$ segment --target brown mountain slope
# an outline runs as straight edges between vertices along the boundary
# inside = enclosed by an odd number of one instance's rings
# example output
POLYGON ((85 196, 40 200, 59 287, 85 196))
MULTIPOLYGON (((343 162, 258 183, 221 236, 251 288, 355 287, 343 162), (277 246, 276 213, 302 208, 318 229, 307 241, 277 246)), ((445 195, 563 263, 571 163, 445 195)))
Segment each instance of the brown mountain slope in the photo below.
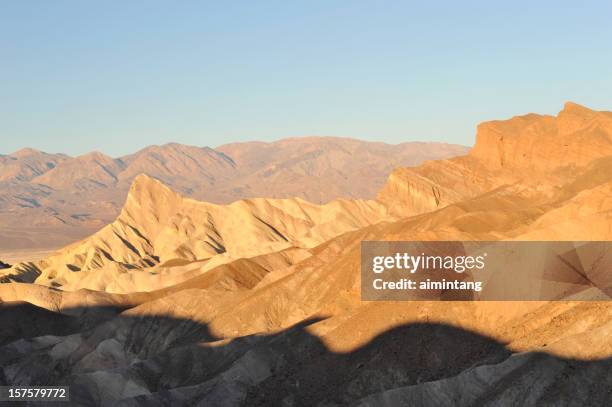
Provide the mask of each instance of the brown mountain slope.
POLYGON ((34 183, 48 186, 56 190, 71 189, 75 192, 94 190, 102 188, 107 188, 117 181, 117 174, 123 170, 125 166, 121 160, 116 160, 99 152, 92 152, 66 161, 47 172, 33 179, 34 183))
POLYGON ((68 156, 61 154, 49 154, 36 150, 27 148, 8 155, 0 155, 0 183, 11 181, 15 182, 24 181, 30 181, 35 177, 51 170, 64 161, 69 160, 68 156))
POLYGON ((394 145, 343 138, 311 137, 307 138, 291 138, 272 143, 241 143, 224 145, 216 149, 233 158, 243 173, 239 181, 228 184, 227 189, 241 190, 248 196, 256 196, 269 198, 300 197, 315 203, 324 203, 339 197, 346 198, 367 199, 374 198, 390 171, 399 166, 417 165, 426 160, 450 157, 462 154, 466 149, 453 145, 438 143, 405 143, 394 145))
POLYGON ((122 157, 122 161, 126 164, 126 170, 119 174, 119 181, 123 186, 130 185, 133 179, 140 174, 146 174, 152 176, 182 193, 195 198, 208 195, 213 198, 216 190, 237 176, 236 165, 231 158, 216 150, 206 147, 200 148, 173 143, 162 146, 149 146, 131 155, 122 157))
POLYGON ((12 179, 0 192, 0 253, 27 248, 56 248, 88 235, 112 221, 119 213, 133 179, 142 172, 161 181, 183 195, 216 203, 229 203, 240 199, 257 197, 276 198, 300 197, 316 203, 325 203, 337 198, 373 198, 388 174, 396 165, 415 165, 427 159, 443 158, 464 153, 467 148, 440 143, 405 143, 396 146, 348 139, 322 138, 298 138, 269 143, 239 143, 220 147, 216 149, 187 146, 174 143, 161 146, 151 146, 128 156, 112 158, 97 152, 76 157, 36 155, 38 161, 48 166, 32 165, 26 151, 10 156, 0 156, 0 175, 12 179), (36 170, 22 172, 31 167, 36 170))

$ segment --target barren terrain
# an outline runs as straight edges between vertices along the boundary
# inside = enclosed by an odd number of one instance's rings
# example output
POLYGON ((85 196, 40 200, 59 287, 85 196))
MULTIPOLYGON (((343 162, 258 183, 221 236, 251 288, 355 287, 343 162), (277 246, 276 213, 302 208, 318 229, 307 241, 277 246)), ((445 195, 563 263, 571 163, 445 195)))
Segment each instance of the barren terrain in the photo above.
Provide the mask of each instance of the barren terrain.
POLYGON ((132 181, 141 173, 157 179, 185 196, 214 203, 226 204, 243 198, 288 198, 299 197, 315 203, 325 203, 337 198, 373 199, 389 173, 394 167, 420 164, 426 160, 445 158, 463 154, 468 148, 441 143, 406 143, 395 145, 344 138, 322 137, 307 137, 282 140, 270 143, 256 142, 228 144, 215 149, 172 143, 160 146, 150 146, 132 154, 115 159, 97 151, 72 158, 63 154, 50 154, 32 149, 23 149, 8 155, 0 156, 0 260, 11 252, 28 250, 41 251, 56 249, 90 235, 115 219, 123 206, 132 181))
MULTIPOLYGON (((319 203, 300 198, 248 198, 225 204, 196 201, 144 174, 133 178, 124 206, 113 223, 41 260, 19 264, 0 271, 0 319, 4 327, 0 343, 0 384, 68 384, 75 405, 133 406, 192 405, 376 406, 417 405, 429 406, 568 405, 612 405, 612 307, 607 301, 503 302, 363 302, 360 297, 360 242, 367 240, 612 240, 612 113, 595 111, 569 102, 557 116, 531 114, 479 125, 474 148, 463 156, 394 169, 375 199, 338 199, 319 203)), ((612 274, 589 287, 611 294, 612 274)), ((227 145, 224 153, 238 163, 242 157, 227 145)), ((55 179, 47 172, 48 184, 55 179)))

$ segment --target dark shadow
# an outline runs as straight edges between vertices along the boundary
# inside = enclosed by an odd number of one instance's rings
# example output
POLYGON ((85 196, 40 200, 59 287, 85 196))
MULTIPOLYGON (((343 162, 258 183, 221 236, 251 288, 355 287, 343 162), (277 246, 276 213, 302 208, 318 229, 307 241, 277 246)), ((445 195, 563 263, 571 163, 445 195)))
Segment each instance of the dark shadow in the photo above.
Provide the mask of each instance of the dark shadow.
POLYGON ((121 236, 115 231, 113 231, 113 232, 117 238, 119 238, 124 245, 135 254, 139 257, 143 257, 135 246, 127 240, 121 236))
POLYGON ((113 262, 115 261, 111 254, 107 251, 103 249, 99 248, 101 249, 99 249, 105 258, 110 261, 113 262))
POLYGON ((211 243, 207 241, 204 241, 204 243, 208 244, 217 254, 221 254, 226 252, 226 250, 225 246, 221 243, 219 239, 214 238, 210 233, 207 233, 207 237, 213 242, 211 243))
POLYGON ((398 326, 380 334, 358 348, 346 353, 333 352, 318 337, 309 333, 309 326, 320 321, 311 319, 273 334, 245 336, 226 340, 214 336, 205 323, 164 315, 150 315, 119 307, 86 307, 63 310, 62 315, 27 303, 0 304, 0 385, 70 385, 71 405, 84 406, 341 406, 347 405, 430 406, 519 406, 612 405, 612 359, 586 361, 562 358, 543 353, 513 354, 502 344, 488 337, 449 325, 428 323, 415 323, 398 326))
POLYGON ((48 335, 63 336, 87 330, 116 316, 127 308, 123 306, 105 306, 74 308, 69 309, 61 313, 48 310, 26 302, 0 302, 0 347, 19 339, 28 339, 48 335))
POLYGON ((254 214, 253 213, 253 217, 258 221, 264 225, 270 230, 277 236, 283 240, 287 242, 289 241, 278 229, 268 222, 264 220, 260 217, 254 214))
POLYGON ((28 303, 4 303, 0 305, 0 324, 2 328, 0 331, 0 346, 1 346, 19 339, 28 338, 50 334, 53 335, 66 335, 78 330, 76 322, 74 317, 56 313, 33 305, 28 303))
POLYGON ((30 283, 36 280, 37 277, 42 273, 36 264, 32 262, 28 262, 26 263, 19 263, 16 270, 11 271, 11 274, 7 273, 0 277, 0 283, 21 282, 26 283, 30 283))
POLYGON ((124 224, 129 227, 137 236, 143 240, 148 244, 151 245, 151 243, 148 238, 145 237, 138 229, 133 226, 126 223, 124 224))

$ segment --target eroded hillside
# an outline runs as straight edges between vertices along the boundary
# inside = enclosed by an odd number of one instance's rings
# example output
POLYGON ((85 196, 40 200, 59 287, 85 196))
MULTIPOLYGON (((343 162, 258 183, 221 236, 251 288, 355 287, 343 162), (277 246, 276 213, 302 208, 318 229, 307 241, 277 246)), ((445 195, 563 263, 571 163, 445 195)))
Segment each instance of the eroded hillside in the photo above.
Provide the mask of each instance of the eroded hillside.
MULTIPOLYGON (((569 103, 557 117, 530 115, 480 125, 475 148, 466 156, 395 170, 375 201, 337 201, 321 206, 298 199, 254 199, 223 206, 191 200, 146 177, 136 178, 120 216, 108 227, 36 264, 23 264, 3 272, 6 279, 19 280, 26 271, 34 284, 11 282, 0 285, 0 300, 14 304, 2 317, 22 335, 3 337, 1 382, 14 384, 69 383, 76 405, 363 405, 608 405, 611 401, 612 309, 608 302, 363 302, 360 298, 360 242, 368 240, 612 240, 612 116, 569 103), (25 314, 41 322, 25 328, 10 315, 25 314)), ((612 277, 595 288, 611 294, 612 277)))
POLYGON ((301 198, 321 205, 337 198, 372 199, 391 170, 397 166, 416 165, 426 160, 451 157, 465 153, 468 148, 441 143, 404 143, 395 145, 332 137, 306 137, 289 139, 268 143, 236 143, 213 148, 189 146, 175 143, 147 147, 133 154, 114 158, 99 152, 94 152, 75 157, 26 149, 7 155, 0 155, 0 249, 0 255, 15 257, 13 252, 37 249, 55 249, 89 235, 114 220, 120 212, 132 182, 138 175, 143 174, 161 181, 184 196, 219 204, 227 204, 244 198, 301 198))

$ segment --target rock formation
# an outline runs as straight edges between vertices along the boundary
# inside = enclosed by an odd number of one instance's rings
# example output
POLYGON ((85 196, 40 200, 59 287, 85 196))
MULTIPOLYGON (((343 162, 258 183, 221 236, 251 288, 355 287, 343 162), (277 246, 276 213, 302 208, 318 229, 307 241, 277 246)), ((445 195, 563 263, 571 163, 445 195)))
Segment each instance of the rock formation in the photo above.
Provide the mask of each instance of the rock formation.
POLYGON ((557 117, 532 114, 514 117, 508 120, 486 122, 479 125, 475 145, 468 155, 447 160, 429 161, 418 167, 396 169, 391 174, 387 182, 378 195, 378 199, 387 204, 394 212, 402 214, 417 214, 432 211, 453 203, 477 196, 505 185, 539 185, 538 191, 551 190, 561 186, 577 172, 588 172, 591 165, 603 165, 598 160, 605 160, 612 156, 612 112, 599 112, 568 102, 557 117))
MULTIPOLYGON (((202 270, 236 259, 245 258, 292 249, 310 249, 344 232, 383 220, 391 220, 384 206, 376 201, 337 200, 324 205, 316 205, 300 199, 256 199, 237 201, 228 205, 217 205, 184 198, 154 179, 141 175, 134 180, 123 209, 116 220, 90 237, 69 246, 36 264, 40 273, 35 282, 39 284, 62 286, 74 282, 69 288, 93 288, 105 291, 104 282, 116 275, 134 275, 136 270, 152 269, 151 273, 156 273, 154 266, 198 261, 197 268, 202 270)), ((140 287, 127 285, 121 291, 140 291, 140 287)))
MULTIPOLYGON (((557 301, 553 302, 362 302, 360 296, 360 243, 365 240, 612 240, 612 167, 610 113, 596 112, 569 103, 557 117, 529 115, 479 126, 476 147, 466 156, 395 170, 375 201, 335 201, 319 206, 299 199, 250 199, 219 206, 183 197, 153 179, 142 176, 135 179, 122 212, 112 225, 36 264, 36 284, 10 282, 0 285, 0 321, 11 329, 0 338, 0 384, 69 384, 74 405, 249 405, 422 405, 426 406, 509 405, 611 405, 612 308, 608 302, 557 301), (37 322, 25 327, 15 315, 25 315, 37 322)), ((610 279, 599 287, 610 292, 610 279)))
POLYGON ((95 152, 72 158, 61 154, 53 155, 29 149, 0 157, 0 245, 0 256, 9 251, 28 249, 55 249, 89 235, 111 222, 120 212, 132 182, 141 173, 159 180, 184 196, 224 205, 245 198, 289 198, 298 197, 320 204, 339 198, 372 199, 389 173, 395 166, 416 165, 428 159, 438 159, 463 154, 468 150, 464 147, 439 143, 406 143, 394 145, 339 138, 312 137, 289 139, 268 143, 239 143, 222 146, 216 149, 188 146, 172 143, 161 146, 150 146, 130 155, 114 158, 95 152))

